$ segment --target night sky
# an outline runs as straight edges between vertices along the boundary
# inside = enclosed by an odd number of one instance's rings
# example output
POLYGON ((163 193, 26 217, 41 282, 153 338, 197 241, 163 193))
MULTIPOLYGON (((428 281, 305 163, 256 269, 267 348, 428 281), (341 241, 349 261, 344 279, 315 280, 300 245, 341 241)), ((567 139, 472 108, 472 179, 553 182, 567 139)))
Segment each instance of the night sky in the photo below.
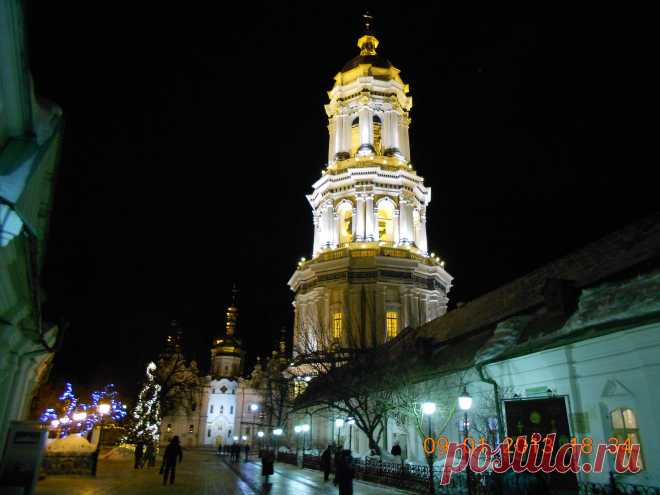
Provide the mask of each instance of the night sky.
MULTIPOLYGON (((312 254, 312 214, 306 198, 327 157, 327 120, 323 107, 337 71, 357 53, 363 5, 357 2, 340 12, 313 3, 260 5, 250 1, 230 12, 223 3, 171 4, 140 10, 139 4, 46 2, 29 2, 27 24, 30 65, 38 95, 62 106, 66 121, 64 149, 59 168, 44 277, 49 321, 70 323, 52 374, 53 381, 69 380, 82 387, 114 382, 128 395, 133 394, 147 361, 157 354, 172 318, 183 323, 185 351, 208 367, 210 338, 224 328, 224 309, 230 301, 232 282, 239 283, 240 332, 252 360, 272 350, 282 325, 292 329, 292 294, 286 284, 300 257, 312 254)), ((470 16, 454 16, 440 9, 392 7, 373 11, 380 53, 400 68, 413 96, 411 147, 414 166, 434 192, 428 213, 429 247, 447 261, 446 269, 455 277, 450 304, 476 297, 647 214, 657 208, 646 160, 638 156, 636 75, 619 27, 574 15, 522 24, 499 20, 484 23, 470 16)))

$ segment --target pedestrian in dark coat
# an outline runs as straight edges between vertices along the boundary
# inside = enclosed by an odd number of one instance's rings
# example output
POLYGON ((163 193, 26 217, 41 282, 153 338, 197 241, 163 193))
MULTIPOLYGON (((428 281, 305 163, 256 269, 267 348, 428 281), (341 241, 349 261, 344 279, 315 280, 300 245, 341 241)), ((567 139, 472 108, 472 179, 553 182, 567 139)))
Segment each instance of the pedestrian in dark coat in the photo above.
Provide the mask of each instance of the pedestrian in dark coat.
POLYGON ((245 461, 247 464, 248 460, 248 456, 250 448, 249 444, 245 444, 245 448, 244 446, 245 452, 245 461))
POLYGON ((335 468, 336 470, 336 474, 335 478, 337 482, 339 490, 339 495, 353 495, 353 487, 354 469, 352 465, 351 450, 343 450, 340 456, 337 464, 335 468))
POLYGON ((342 453, 342 447, 341 445, 337 445, 334 452, 334 468, 335 474, 333 482, 336 487, 338 485, 338 481, 337 466, 340 462, 340 460, 342 453))
POLYGON ((264 450, 261 458, 262 462, 262 476, 264 476, 264 485, 269 485, 269 476, 274 474, 274 452, 270 449, 266 449, 268 450, 264 450))
POLYGON ((148 467, 152 467, 155 466, 155 446, 152 441, 147 444, 146 450, 144 456, 144 461, 143 466, 145 463, 148 467))
POLYGON ((134 469, 137 469, 142 468, 142 460, 144 452, 144 446, 143 442, 139 441, 136 445, 135 452, 135 458, 134 469))
POLYGON ((332 447, 330 444, 324 451, 321 456, 321 467, 324 473, 324 481, 328 481, 331 470, 332 456, 332 447))
POLYGON ((180 464, 182 461, 182 450, 180 446, 179 438, 178 436, 174 436, 166 448, 164 453, 164 457, 163 461, 164 465, 164 472, 163 483, 165 486, 169 474, 170 484, 173 484, 175 480, 175 470, 178 458, 180 464))
POLYGON ((402 450, 398 442, 392 447, 391 451, 391 455, 396 456, 401 456, 402 454, 402 450))

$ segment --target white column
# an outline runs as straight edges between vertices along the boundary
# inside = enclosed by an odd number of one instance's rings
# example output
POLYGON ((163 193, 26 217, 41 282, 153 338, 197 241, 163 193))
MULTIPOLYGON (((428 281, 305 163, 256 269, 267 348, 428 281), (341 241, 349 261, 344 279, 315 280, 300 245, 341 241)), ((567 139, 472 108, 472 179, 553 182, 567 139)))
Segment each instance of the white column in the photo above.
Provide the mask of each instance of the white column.
POLYGON ((400 242, 400 211, 398 208, 393 211, 393 242, 396 247, 400 242))
POLYGON ((342 113, 342 114, 335 115, 334 119, 335 123, 334 134, 335 132, 334 145, 334 153, 335 159, 343 159, 348 158, 348 153, 350 150, 350 124, 348 121, 348 115, 342 113))
POLYGON ((331 204, 324 206, 323 217, 323 247, 331 247, 333 242, 333 209, 331 204))
POLYGON ((390 115, 389 130, 390 128, 390 142, 389 147, 392 154, 400 153, 400 126, 399 124, 400 120, 400 116, 398 112, 394 111, 388 112, 390 115))
POLYGON ((407 162, 411 161, 410 153, 409 138, 409 126, 410 120, 408 117, 404 117, 401 122, 400 128, 400 149, 407 162))
POLYGON ((339 215, 335 212, 333 210, 333 222, 332 226, 333 238, 333 247, 336 248, 338 247, 340 239, 339 232, 340 232, 339 225, 339 215))
POLYGON ((352 227, 352 241, 356 241, 357 223, 357 209, 355 206, 352 210, 352 219, 351 223, 352 227))
POLYGON ((329 136, 328 157, 328 164, 335 162, 336 146, 336 137, 337 133, 336 131, 337 121, 337 117, 333 116, 330 121, 328 127, 329 136))
POLYGON ((400 202, 400 243, 405 245, 409 245, 413 241, 412 228, 412 209, 410 204, 407 200, 401 199, 400 202))
POLYGON ((383 114, 383 120, 381 126, 381 148, 384 152, 391 148, 391 131, 390 127, 391 123, 391 111, 385 111, 383 114))
POLYGON ((363 241, 365 238, 365 197, 360 193, 357 197, 357 224, 356 241, 363 241))
POLYGON ((420 215, 420 228, 419 232, 420 232, 418 244, 418 247, 425 255, 428 251, 427 237, 426 222, 426 212, 424 208, 420 215))
POLYGON ((373 144, 373 112, 369 107, 365 106, 359 109, 360 146, 357 154, 361 156, 373 154, 374 149, 373 144))
POLYGON ((366 199, 366 217, 365 236, 368 241, 375 241, 375 220, 373 199, 373 195, 369 194, 366 199))
POLYGON ((352 122, 353 116, 348 114, 342 116, 342 130, 343 134, 342 143, 342 150, 347 158, 350 157, 352 140, 352 122))
POLYGON ((314 211, 313 218, 314 237, 313 248, 313 253, 315 254, 319 251, 321 247, 320 230, 319 219, 319 215, 314 211))

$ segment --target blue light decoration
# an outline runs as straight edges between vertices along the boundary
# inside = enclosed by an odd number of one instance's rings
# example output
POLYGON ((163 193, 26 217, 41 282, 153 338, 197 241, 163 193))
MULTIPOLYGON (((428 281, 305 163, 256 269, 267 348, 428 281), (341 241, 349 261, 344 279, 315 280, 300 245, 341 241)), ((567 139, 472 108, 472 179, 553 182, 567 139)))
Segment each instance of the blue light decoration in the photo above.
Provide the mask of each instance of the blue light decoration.
POLYGON ((64 403, 56 407, 47 408, 40 416, 40 422, 49 424, 54 420, 60 421, 58 428, 60 438, 71 434, 74 429, 82 436, 87 435, 98 422, 118 422, 126 416, 126 406, 119 400, 114 384, 108 384, 103 389, 93 391, 90 395, 91 403, 81 403, 74 393, 71 383, 66 382, 63 394, 57 399, 64 403), (98 411, 99 403, 109 403, 111 412, 104 418, 98 411), (75 412, 86 412, 86 418, 81 421, 76 421, 72 418, 75 412))

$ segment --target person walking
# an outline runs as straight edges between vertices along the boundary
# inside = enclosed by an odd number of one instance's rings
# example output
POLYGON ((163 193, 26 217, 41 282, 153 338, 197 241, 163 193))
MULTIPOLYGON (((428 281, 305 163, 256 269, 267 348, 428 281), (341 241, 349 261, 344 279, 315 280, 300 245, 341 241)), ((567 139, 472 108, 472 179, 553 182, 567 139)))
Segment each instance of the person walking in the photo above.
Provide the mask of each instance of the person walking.
POLYGON ((261 458, 262 462, 262 475, 264 478, 264 486, 268 489, 270 485, 269 482, 269 476, 274 474, 274 452, 270 448, 263 450, 261 458))
POLYGON ((353 495, 353 487, 354 469, 352 463, 351 450, 343 450, 340 456, 337 464, 335 468, 336 470, 336 474, 335 478, 337 482, 339 490, 339 495, 353 495))
POLYGON ((163 462, 164 464, 164 470, 163 485, 167 484, 168 474, 169 476, 170 484, 174 484, 175 478, 175 471, 178 457, 179 464, 182 462, 182 450, 180 446, 179 436, 174 436, 166 448, 164 454, 163 462))
POLYGON ((324 473, 324 480, 326 483, 329 479, 329 476, 331 471, 332 455, 332 445, 328 445, 328 446, 323 452, 321 456, 321 467, 324 473))
POLYGON ((244 448, 245 450, 245 461, 247 464, 248 460, 248 456, 250 448, 249 444, 246 443, 244 448))
POLYGON ((391 455, 396 456, 401 456, 402 454, 402 450, 400 446, 398 440, 394 445, 391 450, 391 455))
POLYGON ((155 446, 153 442, 149 442, 147 445, 146 450, 144 455, 144 459, 143 466, 145 463, 148 467, 152 467, 155 466, 155 446))
POLYGON ((337 445, 334 452, 334 468, 335 474, 333 482, 336 487, 338 484, 338 465, 341 461, 342 449, 342 445, 337 445))
POLYGON ((138 469, 142 468, 142 462, 144 451, 144 445, 142 441, 138 441, 136 445, 135 452, 135 458, 134 469, 138 469))

